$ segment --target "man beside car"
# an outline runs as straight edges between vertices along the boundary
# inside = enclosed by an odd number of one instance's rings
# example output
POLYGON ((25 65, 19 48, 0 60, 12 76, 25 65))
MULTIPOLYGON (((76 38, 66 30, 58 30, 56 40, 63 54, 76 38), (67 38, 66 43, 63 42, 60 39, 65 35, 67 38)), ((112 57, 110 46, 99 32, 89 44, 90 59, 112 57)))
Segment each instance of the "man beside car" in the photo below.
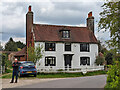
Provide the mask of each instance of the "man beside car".
POLYGON ((12 63, 13 70, 12 79, 10 83, 13 83, 14 81, 14 76, 16 76, 15 84, 16 83, 17 83, 18 76, 18 72, 19 64, 17 58, 15 58, 15 60, 13 64, 12 63))

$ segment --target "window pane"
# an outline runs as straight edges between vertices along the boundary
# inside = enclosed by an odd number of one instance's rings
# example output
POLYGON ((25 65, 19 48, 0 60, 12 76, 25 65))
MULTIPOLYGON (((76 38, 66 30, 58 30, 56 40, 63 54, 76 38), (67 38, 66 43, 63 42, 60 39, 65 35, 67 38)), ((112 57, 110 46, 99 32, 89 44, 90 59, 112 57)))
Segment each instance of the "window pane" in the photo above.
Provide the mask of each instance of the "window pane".
POLYGON ((70 36, 70 31, 63 31, 62 33, 62 37, 65 38, 69 38, 70 36))
POLYGON ((56 64, 56 58, 54 57, 46 57, 45 60, 45 66, 55 66, 56 64))
POLYGON ((90 57, 80 57, 80 65, 90 65, 90 57))
POLYGON ((89 52, 89 44, 80 44, 80 51, 82 51, 89 52))
POLYGON ((45 43, 45 51, 55 51, 55 43, 45 43))
POLYGON ((69 43, 65 43, 65 51, 71 51, 71 44, 69 43))

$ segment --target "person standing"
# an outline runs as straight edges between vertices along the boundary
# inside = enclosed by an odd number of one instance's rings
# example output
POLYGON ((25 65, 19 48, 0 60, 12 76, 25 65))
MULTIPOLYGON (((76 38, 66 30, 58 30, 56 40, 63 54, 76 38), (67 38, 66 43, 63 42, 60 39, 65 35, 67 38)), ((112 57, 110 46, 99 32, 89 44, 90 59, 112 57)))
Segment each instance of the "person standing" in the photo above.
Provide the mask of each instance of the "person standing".
POLYGON ((13 83, 14 81, 14 76, 16 76, 15 84, 16 83, 17 83, 18 76, 18 72, 19 64, 17 58, 15 58, 15 60, 13 64, 12 63, 13 70, 12 79, 10 83, 13 83))

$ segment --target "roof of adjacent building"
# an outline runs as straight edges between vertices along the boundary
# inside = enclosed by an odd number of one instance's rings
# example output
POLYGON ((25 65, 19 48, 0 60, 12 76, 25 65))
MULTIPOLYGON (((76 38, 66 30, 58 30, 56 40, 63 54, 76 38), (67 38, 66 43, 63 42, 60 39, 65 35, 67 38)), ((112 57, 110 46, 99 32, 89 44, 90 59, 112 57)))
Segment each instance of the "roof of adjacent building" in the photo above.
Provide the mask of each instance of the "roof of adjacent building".
POLYGON ((35 40, 36 42, 43 41, 47 41, 62 42, 79 42, 94 43, 98 43, 96 38, 92 31, 90 30, 86 27, 69 26, 53 25, 51 25, 39 24, 35 24, 33 25, 33 29, 35 40), (70 38, 68 39, 62 38, 60 34, 60 30, 70 30, 70 38))
POLYGON ((25 47, 19 51, 15 53, 15 56, 21 56, 26 55, 26 47, 25 47))

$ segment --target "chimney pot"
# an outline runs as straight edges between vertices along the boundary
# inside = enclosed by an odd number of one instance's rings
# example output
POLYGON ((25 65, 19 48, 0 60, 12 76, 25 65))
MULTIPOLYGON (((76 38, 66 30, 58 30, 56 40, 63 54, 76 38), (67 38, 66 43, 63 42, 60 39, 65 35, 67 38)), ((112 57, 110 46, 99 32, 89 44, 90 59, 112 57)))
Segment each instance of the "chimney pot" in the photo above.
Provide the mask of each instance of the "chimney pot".
POLYGON ((29 11, 31 11, 31 6, 29 6, 29 11))
POLYGON ((87 18, 92 17, 92 12, 89 12, 88 16, 89 17, 87 18))

